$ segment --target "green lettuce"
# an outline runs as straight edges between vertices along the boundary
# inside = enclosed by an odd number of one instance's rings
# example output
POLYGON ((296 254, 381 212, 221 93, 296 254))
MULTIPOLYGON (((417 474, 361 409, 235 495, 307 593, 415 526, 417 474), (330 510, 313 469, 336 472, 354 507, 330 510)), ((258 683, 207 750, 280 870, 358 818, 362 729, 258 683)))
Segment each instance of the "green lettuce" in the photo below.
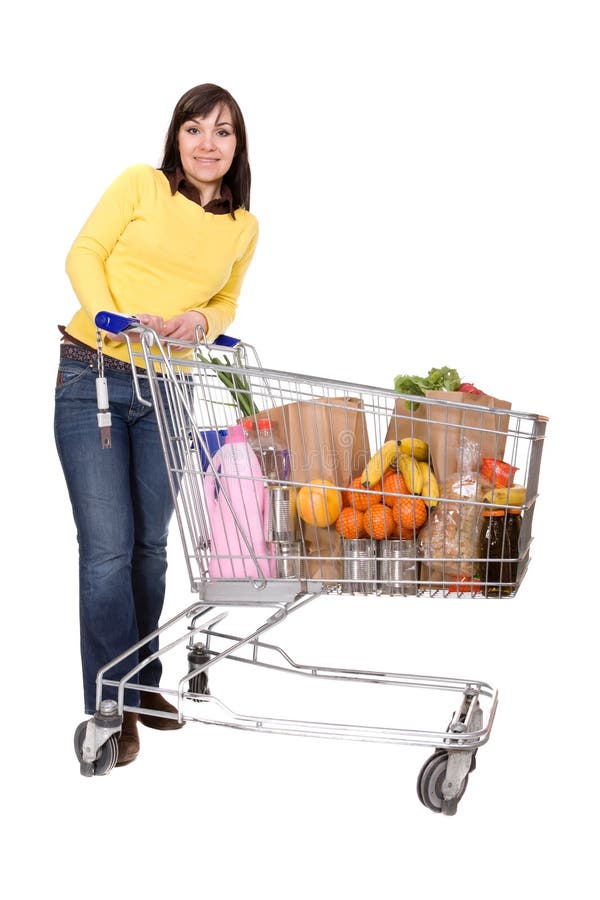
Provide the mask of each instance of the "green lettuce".
MULTIPOLYGON (((440 368, 431 368, 426 377, 411 375, 397 375, 394 380, 394 389, 400 393, 425 397, 425 390, 434 390, 457 391, 462 381, 456 369, 444 366, 440 368)), ((420 403, 412 401, 406 401, 407 408, 417 409, 420 403)))

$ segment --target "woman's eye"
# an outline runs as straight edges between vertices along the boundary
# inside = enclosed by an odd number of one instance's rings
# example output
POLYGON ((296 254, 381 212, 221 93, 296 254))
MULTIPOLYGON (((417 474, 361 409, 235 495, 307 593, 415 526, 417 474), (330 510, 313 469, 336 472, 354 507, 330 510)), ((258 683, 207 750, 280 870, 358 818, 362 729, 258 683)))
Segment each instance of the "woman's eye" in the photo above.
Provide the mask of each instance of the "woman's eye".
MULTIPOLYGON (((201 134, 201 130, 196 126, 190 126, 186 128, 186 132, 192 136, 197 136, 201 134)), ((234 133, 227 129, 220 129, 215 132, 217 137, 224 138, 230 136, 234 133)))

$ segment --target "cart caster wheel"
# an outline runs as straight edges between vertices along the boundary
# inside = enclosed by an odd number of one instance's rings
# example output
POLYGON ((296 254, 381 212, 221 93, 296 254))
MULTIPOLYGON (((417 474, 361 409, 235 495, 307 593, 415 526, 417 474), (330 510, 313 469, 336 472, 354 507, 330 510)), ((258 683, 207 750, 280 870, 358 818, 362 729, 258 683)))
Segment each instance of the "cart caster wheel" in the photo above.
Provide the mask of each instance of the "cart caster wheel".
MULTIPOLYGON (((199 643, 194 646, 188 654, 189 672, 201 665, 205 664, 211 658, 203 644, 199 643)), ((208 673, 204 671, 190 678, 189 687, 189 691, 194 694, 210 695, 210 691, 208 685, 208 673)), ((202 702, 196 698, 191 698, 196 702, 202 702)))
MULTIPOLYGON (((456 812, 458 803, 462 797, 466 789, 468 781, 468 775, 465 776, 457 796, 449 800, 443 798, 442 787, 445 779, 448 760, 448 752, 444 750, 437 750, 424 764, 419 774, 417 782, 417 791, 420 801, 431 811, 453 816, 456 812)), ((473 761, 470 772, 474 769, 473 761)))
MULTIPOLYGON (((210 695, 210 690, 208 686, 208 677, 205 671, 194 677, 190 680, 189 686, 190 692, 196 694, 210 695)), ((191 698, 196 702, 202 702, 196 698, 191 698)))
POLYGON ((118 757, 118 739, 116 735, 111 735, 105 743, 99 749, 94 763, 87 764, 88 771, 84 771, 83 754, 83 745, 85 738, 88 722, 84 721, 77 727, 74 737, 74 745, 75 753, 82 768, 82 774, 92 776, 102 776, 107 774, 115 767, 118 757))

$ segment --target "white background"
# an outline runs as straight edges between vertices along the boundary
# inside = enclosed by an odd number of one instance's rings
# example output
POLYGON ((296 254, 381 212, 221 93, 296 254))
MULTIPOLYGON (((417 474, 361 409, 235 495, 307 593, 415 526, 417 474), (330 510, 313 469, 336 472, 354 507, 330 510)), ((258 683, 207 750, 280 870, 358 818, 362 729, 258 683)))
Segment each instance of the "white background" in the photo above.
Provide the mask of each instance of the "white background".
MULTIPOLYGON (((458 897, 596 896, 591 845, 598 805, 596 667, 597 546, 593 390, 597 334, 598 160, 598 30, 593 2, 406 2, 164 2, 26 3, 3 20, 3 310, 4 492, 3 757, 4 880, 14 875, 11 897, 58 889, 64 895, 265 897, 458 897), (171 109, 182 92, 202 81, 221 83, 237 97, 247 119, 253 174, 252 208, 261 222, 261 238, 232 332, 257 346, 266 365, 388 387, 399 372, 422 373, 444 363, 516 408, 549 416, 530 574, 517 599, 506 603, 407 600, 315 605, 290 638, 300 661, 483 678, 501 689, 497 722, 455 818, 430 814, 417 800, 414 782, 427 750, 270 736, 190 725, 173 735, 143 730, 140 759, 102 779, 81 779, 71 744, 82 706, 79 676, 75 532, 52 437, 53 387, 58 350, 57 323, 67 321, 76 305, 63 268, 69 245, 103 189, 125 166, 144 161, 158 166, 171 109)), ((166 613, 173 614, 191 602, 174 529, 166 613)))

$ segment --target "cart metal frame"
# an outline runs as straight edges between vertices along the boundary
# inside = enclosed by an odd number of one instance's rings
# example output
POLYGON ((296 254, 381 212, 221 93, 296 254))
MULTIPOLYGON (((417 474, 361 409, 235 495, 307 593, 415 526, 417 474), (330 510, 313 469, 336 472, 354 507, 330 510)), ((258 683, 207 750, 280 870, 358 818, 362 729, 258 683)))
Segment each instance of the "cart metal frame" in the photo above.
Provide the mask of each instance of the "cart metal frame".
MULTIPOLYGON (((282 646, 263 638, 299 610, 332 593, 342 593, 349 588, 346 580, 310 578, 305 568, 298 570, 298 578, 210 578, 206 572, 210 551, 210 526, 202 493, 202 473, 189 447, 203 446, 203 427, 218 429, 224 425, 223 412, 231 425, 239 420, 239 411, 231 400, 235 393, 250 389, 271 407, 294 398, 309 400, 327 388, 332 394, 358 394, 373 412, 369 424, 375 427, 375 441, 383 440, 382 427, 399 395, 392 391, 264 369, 254 348, 240 342, 219 349, 231 358, 214 362, 215 345, 208 345, 200 333, 196 343, 183 346, 193 351, 193 359, 180 359, 169 342, 161 342, 152 330, 132 319, 121 328, 133 363, 144 362, 159 423, 167 474, 176 503, 176 514, 192 592, 199 594, 196 601, 98 671, 96 714, 76 730, 75 747, 83 776, 107 774, 116 762, 118 737, 124 712, 140 710, 125 704, 125 690, 139 692, 142 710, 146 693, 160 690, 143 684, 143 668, 154 658, 184 650, 187 662, 176 686, 159 688, 175 705, 178 722, 196 722, 258 732, 433 747, 434 751, 419 773, 417 788, 420 801, 432 811, 453 815, 463 794, 479 748, 489 740, 498 702, 498 691, 485 681, 328 666, 296 661, 282 646), (449 723, 444 729, 424 730, 331 721, 289 719, 236 711, 208 688, 208 671, 225 660, 311 679, 447 692, 455 699, 449 723), (248 633, 233 633, 222 624, 235 607, 255 608, 260 623, 248 633), (110 669, 130 656, 133 666, 118 682, 109 677, 110 669), (158 638, 160 648, 139 664, 137 650, 158 638), (117 701, 103 699, 104 688, 117 689, 117 701), (167 388, 168 408, 164 404, 158 385, 160 379, 167 388), (238 378, 228 390, 223 374, 238 378)), ((546 419, 535 415, 498 411, 498 416, 510 416, 506 430, 512 454, 527 470, 527 493, 516 591, 529 565, 533 509, 535 505, 546 419)), ((251 558, 259 564, 242 522, 235 518, 251 558)), ((132 370, 139 401, 143 401, 135 365, 132 370)), ((317 560, 330 560, 328 547, 318 554, 317 560)), ((207 471, 214 469, 207 446, 207 471)), ((145 708, 146 715, 168 716, 145 708)), ((428 590, 446 596, 450 592, 428 590)))

